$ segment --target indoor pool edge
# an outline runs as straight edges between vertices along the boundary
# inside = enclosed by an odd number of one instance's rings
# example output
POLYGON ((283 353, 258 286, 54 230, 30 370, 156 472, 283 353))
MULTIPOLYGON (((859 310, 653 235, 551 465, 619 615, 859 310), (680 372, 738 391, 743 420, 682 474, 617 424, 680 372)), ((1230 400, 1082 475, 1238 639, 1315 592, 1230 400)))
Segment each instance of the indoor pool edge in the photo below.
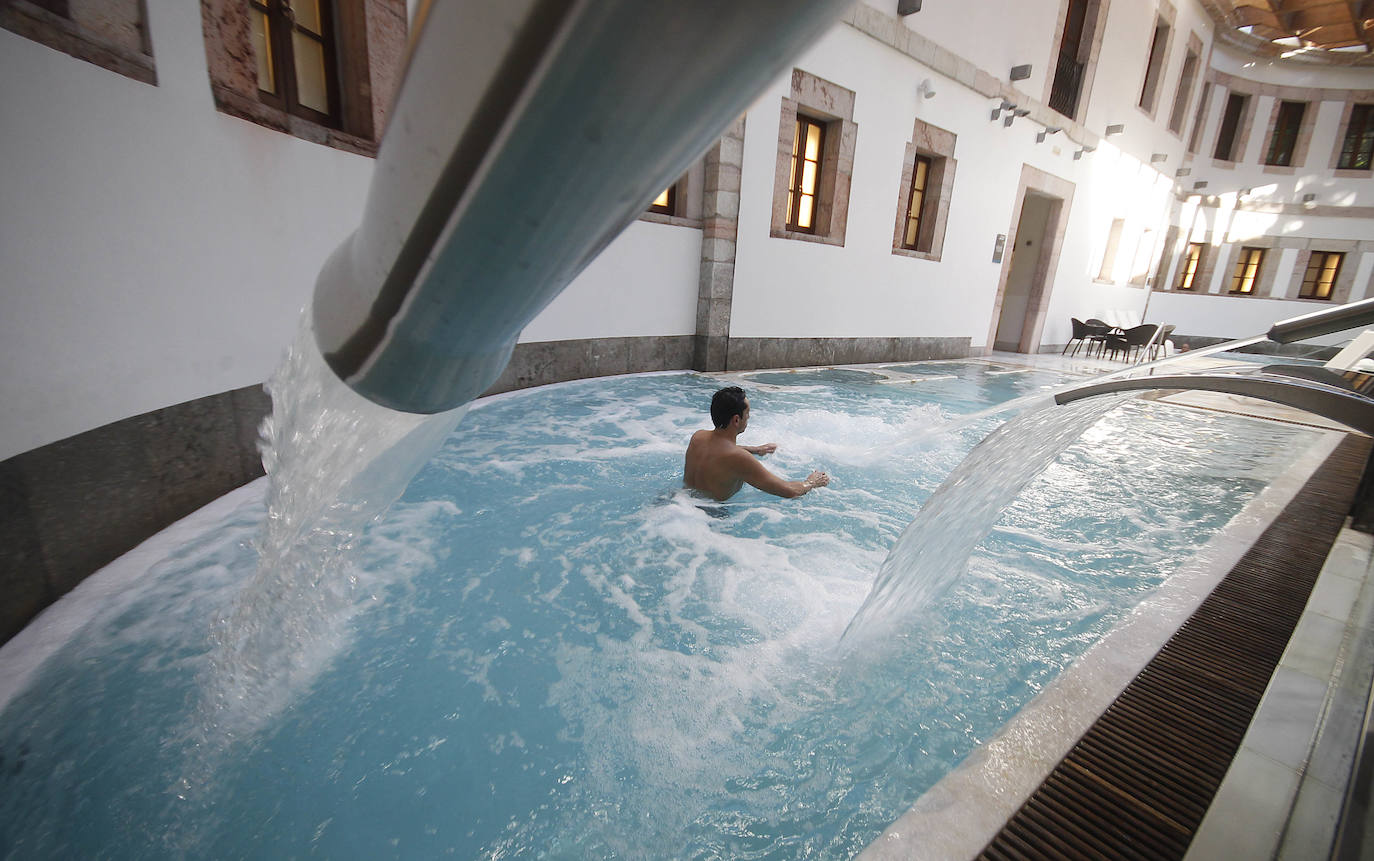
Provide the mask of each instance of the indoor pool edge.
POLYGON ((1345 432, 1328 431, 1229 521, 1225 527, 1084 654, 1060 674, 987 741, 916 800, 914 804, 856 857, 861 861, 964 859, 975 857, 1167 641, 1277 517, 1344 438, 1345 432))

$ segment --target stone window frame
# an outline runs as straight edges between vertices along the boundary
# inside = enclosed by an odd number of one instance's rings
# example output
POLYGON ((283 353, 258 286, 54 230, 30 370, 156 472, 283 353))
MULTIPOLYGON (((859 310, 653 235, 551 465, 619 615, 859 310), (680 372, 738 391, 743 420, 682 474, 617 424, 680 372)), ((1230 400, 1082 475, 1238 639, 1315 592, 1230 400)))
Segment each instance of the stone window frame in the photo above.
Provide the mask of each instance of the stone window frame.
POLYGON ((248 4, 235 0, 201 0, 202 24, 212 95, 218 111, 304 140, 367 156, 375 156, 399 77, 407 40, 408 16, 405 0, 332 0, 341 103, 338 113, 338 128, 308 119, 264 100, 257 87, 256 61, 251 38, 248 4))
POLYGON ((146 0, 3 0, 0 4, 0 28, 76 58, 149 85, 157 86, 156 68, 149 33, 146 0))
POLYGON ((1150 29, 1151 34, 1137 102, 1137 108, 1153 120, 1157 115, 1162 87, 1168 70, 1170 52, 1173 46, 1176 29, 1175 25, 1177 15, 1175 7, 1166 0, 1162 0, 1154 15, 1154 27, 1150 29), (1161 25, 1166 28, 1163 44, 1159 48, 1158 56, 1154 54, 1155 40, 1161 25))
POLYGON ((1334 177, 1339 178, 1367 179, 1374 175, 1374 162, 1369 169, 1338 168, 1345 139, 1355 106, 1359 104, 1374 104, 1374 89, 1365 91, 1352 91, 1347 94, 1338 126, 1334 146, 1329 165, 1334 177))
POLYGON ((777 157, 770 229, 770 236, 844 247, 858 126, 853 120, 855 92, 800 69, 793 68, 790 95, 781 100, 777 157), (825 122, 826 128, 814 233, 789 230, 786 225, 788 192, 791 180, 791 159, 798 113, 825 122))
POLYGON ((1299 250, 1293 272, 1283 298, 1299 301, 1331 305, 1341 305, 1349 301, 1355 285, 1356 271, 1359 267, 1361 243, 1356 240, 1307 239, 1299 250), (1304 298, 1299 296, 1308 265, 1314 252, 1341 252, 1344 257, 1330 296, 1326 298, 1304 298))
POLYGON ((1213 94, 1213 82, 1204 80, 1193 122, 1193 126, 1188 138, 1186 150, 1189 155, 1196 155, 1199 150, 1203 133, 1208 116, 1209 104, 1213 94))
POLYGON ((1210 292, 1211 281, 1219 255, 1219 249, 1212 239, 1211 231, 1189 232, 1171 228, 1165 241, 1170 257, 1168 265, 1162 263, 1160 269, 1161 276, 1153 289, 1187 295, 1206 294, 1210 292), (1191 288, 1181 291, 1177 286, 1179 275, 1186 260, 1188 247, 1194 244, 1201 245, 1201 250, 1191 288))
POLYGON ((1185 57, 1180 67, 1178 82, 1166 127, 1171 134, 1181 140, 1188 121, 1188 109, 1191 105, 1194 91, 1203 71, 1203 44, 1201 38, 1194 32, 1190 31, 1185 50, 1185 57), (1188 62, 1191 58, 1193 62, 1192 74, 1188 75, 1188 62))
POLYGON ((1268 174, 1291 175, 1305 164, 1308 149, 1320 103, 1308 99, 1296 98, 1287 98, 1283 95, 1279 95, 1274 98, 1264 140, 1265 142, 1261 158, 1262 172, 1268 174), (1289 164, 1285 165, 1270 164, 1268 160, 1278 129, 1278 121, 1282 105, 1286 103, 1299 103, 1304 105, 1303 115, 1300 121, 1289 164))
POLYGON ((704 187, 704 160, 698 160, 672 185, 676 187, 672 213, 647 209, 639 215, 639 220, 654 223, 693 228, 701 228, 703 223, 702 198, 704 187))
MULTIPOLYGON (((1071 120, 1081 122, 1086 113, 1097 68, 1110 6, 1110 0, 1085 0, 1088 4, 1085 14, 1083 43, 1079 47, 1079 61, 1084 63, 1074 115, 1065 115, 1071 120)), ((1054 41, 1050 53, 1051 62, 1043 89, 1042 104, 1052 106, 1051 97, 1071 0, 1061 0, 1056 20, 1054 41)))
POLYGON ((1282 298, 1272 295, 1282 250, 1280 243, 1273 237, 1263 236, 1232 242, 1223 270, 1223 277, 1217 286, 1219 295, 1235 299, 1282 298), (1230 284, 1234 277, 1234 272, 1244 248, 1259 248, 1265 251, 1257 272, 1254 287, 1250 293, 1230 293, 1230 284))
POLYGON ((909 258, 936 261, 941 260, 957 164, 954 154, 957 141, 957 134, 915 118, 911 138, 905 145, 892 246, 892 254, 909 258), (925 202, 927 217, 921 225, 916 249, 903 247, 915 161, 918 156, 926 158, 930 161, 925 202))
POLYGON ((1258 97, 1255 92, 1227 85, 1226 94, 1216 132, 1212 138, 1212 166, 1229 170, 1243 162, 1248 145, 1251 128, 1253 124, 1258 97), (1232 95, 1242 96, 1245 100, 1238 119, 1230 153, 1231 159, 1216 157, 1216 148, 1225 116, 1226 108, 1232 95))

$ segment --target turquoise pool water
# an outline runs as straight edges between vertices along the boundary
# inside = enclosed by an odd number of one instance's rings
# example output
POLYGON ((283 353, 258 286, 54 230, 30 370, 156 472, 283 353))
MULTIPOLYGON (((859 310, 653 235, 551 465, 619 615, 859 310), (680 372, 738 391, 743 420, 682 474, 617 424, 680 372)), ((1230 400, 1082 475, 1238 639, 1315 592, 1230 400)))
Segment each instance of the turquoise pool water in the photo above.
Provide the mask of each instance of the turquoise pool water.
POLYGON ((744 379, 754 410, 746 442, 780 444, 768 465, 793 477, 819 467, 835 476, 832 486, 788 502, 747 489, 726 504, 704 503, 679 490, 683 447, 721 381, 687 373, 562 384, 481 403, 364 542, 349 577, 354 603, 337 639, 320 645, 319 672, 301 680, 284 708, 257 731, 207 745, 219 724, 197 711, 212 619, 226 612, 256 564, 252 541, 265 512, 252 492, 199 535, 147 551, 148 571, 112 594, 0 710, 0 854, 5 857, 708 858, 844 858, 856 853, 1222 526, 1310 441, 1311 430, 1134 401, 1107 415, 1027 488, 970 560, 967 572, 901 635, 842 659, 834 648, 893 542, 929 494, 997 420, 960 428, 957 418, 1060 381, 1058 375, 965 361, 862 370, 759 372, 744 379))

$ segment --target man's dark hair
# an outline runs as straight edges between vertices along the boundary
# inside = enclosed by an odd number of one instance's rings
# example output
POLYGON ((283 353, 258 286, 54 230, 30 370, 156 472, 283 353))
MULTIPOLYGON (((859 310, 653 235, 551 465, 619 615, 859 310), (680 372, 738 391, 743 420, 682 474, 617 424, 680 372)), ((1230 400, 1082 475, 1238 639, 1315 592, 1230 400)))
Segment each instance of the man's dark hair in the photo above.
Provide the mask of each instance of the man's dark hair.
POLYGON ((713 423, 717 429, 726 427, 734 416, 742 414, 746 407, 746 396, 744 390, 737 386, 730 386, 719 390, 714 395, 711 402, 710 413, 713 423))

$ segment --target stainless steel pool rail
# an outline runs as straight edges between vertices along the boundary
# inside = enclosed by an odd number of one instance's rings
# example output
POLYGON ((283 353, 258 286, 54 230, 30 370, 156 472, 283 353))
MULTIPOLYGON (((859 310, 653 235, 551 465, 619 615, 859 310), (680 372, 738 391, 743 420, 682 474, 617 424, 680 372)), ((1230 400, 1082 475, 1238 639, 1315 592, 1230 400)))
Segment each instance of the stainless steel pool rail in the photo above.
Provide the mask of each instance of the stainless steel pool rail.
POLYGON ((380 149, 361 225, 327 261, 318 279, 312 309, 316 341, 327 363, 354 391, 401 412, 433 413, 455 408, 485 392, 505 367, 521 330, 665 189, 677 180, 801 51, 835 21, 852 0, 697 0, 688 4, 631 0, 507 0, 501 3, 426 3, 419 13, 403 79, 380 149))

